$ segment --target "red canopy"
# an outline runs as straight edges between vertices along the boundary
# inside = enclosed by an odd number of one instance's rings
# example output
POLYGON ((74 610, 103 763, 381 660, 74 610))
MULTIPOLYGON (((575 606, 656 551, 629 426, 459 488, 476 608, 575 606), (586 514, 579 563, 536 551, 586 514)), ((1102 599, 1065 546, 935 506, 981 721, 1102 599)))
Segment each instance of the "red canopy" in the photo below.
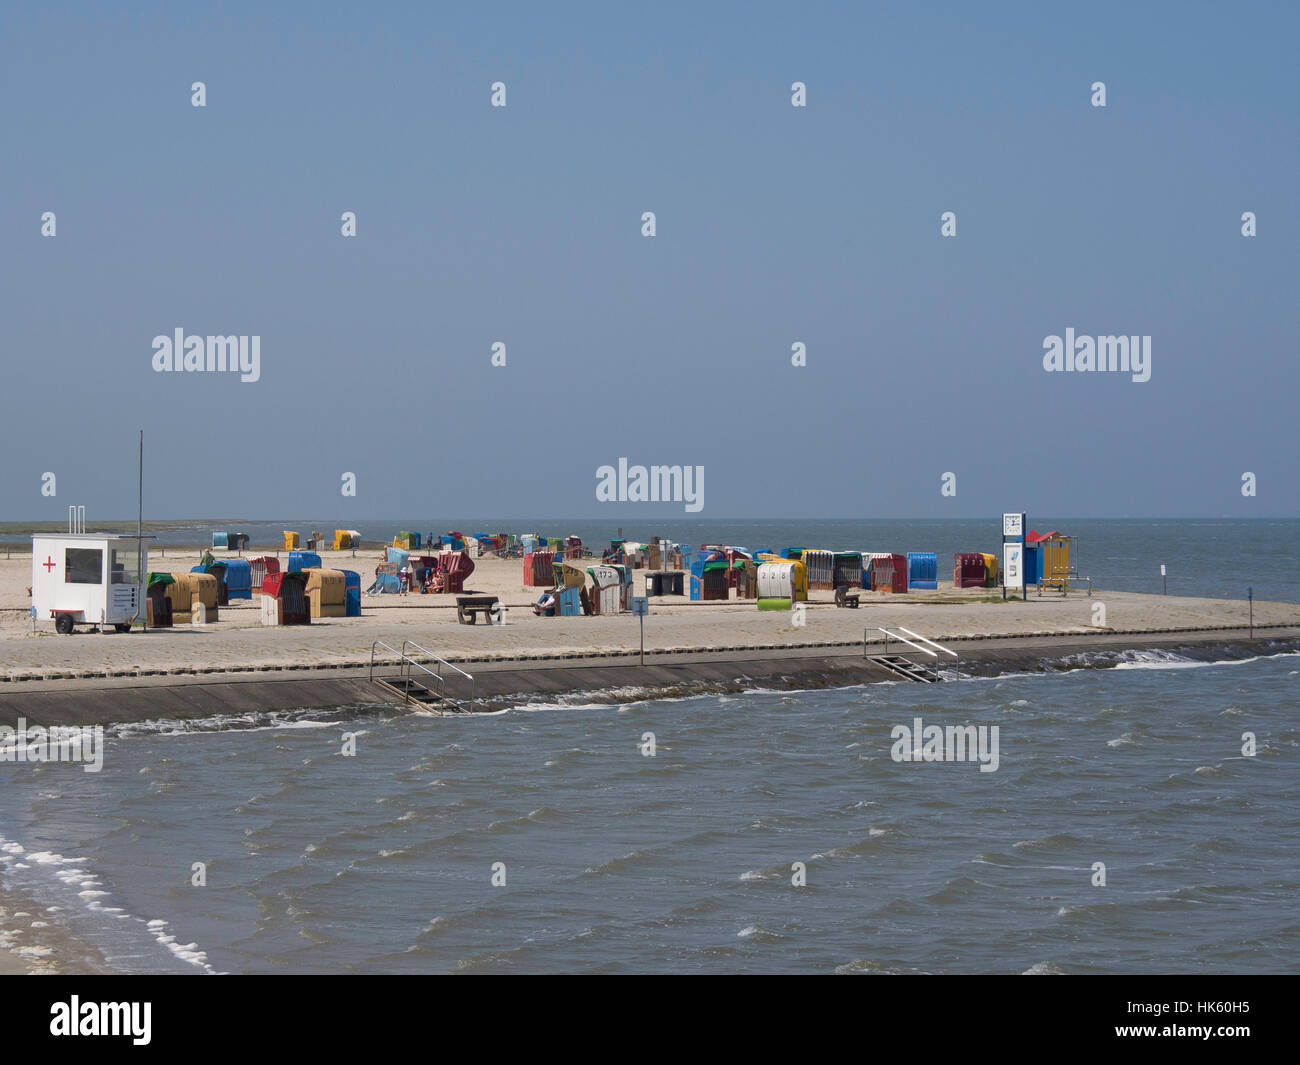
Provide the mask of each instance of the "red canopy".
POLYGON ((1036 543, 1049 538, 1061 535, 1058 531, 1054 530, 1044 534, 1040 534, 1033 530, 1026 535, 1026 543, 1036 543))

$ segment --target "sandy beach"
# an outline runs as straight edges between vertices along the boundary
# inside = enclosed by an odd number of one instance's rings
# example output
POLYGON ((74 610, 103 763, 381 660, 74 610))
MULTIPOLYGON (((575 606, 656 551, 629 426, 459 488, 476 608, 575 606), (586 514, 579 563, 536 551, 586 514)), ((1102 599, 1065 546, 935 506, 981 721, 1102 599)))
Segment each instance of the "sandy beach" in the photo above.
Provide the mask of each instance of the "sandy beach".
MULTIPOLYGON (((232 670, 353 666, 369 663, 374 640, 398 647, 408 639, 451 661, 635 651, 640 645, 640 626, 632 615, 558 618, 537 618, 530 607, 542 590, 524 587, 519 560, 479 559, 465 591, 498 596, 506 608, 504 625, 461 625, 457 620, 454 595, 362 596, 362 617, 317 619, 310 626, 262 627, 257 599, 236 601, 220 610, 218 622, 125 634, 81 630, 70 636, 56 635, 48 619, 33 625, 28 615, 29 555, 0 559, 0 682, 208 673, 232 670)), ((939 590, 895 594, 861 591, 861 609, 836 609, 830 592, 810 592, 805 625, 795 626, 790 612, 758 612, 753 601, 691 603, 679 596, 653 597, 645 624, 646 650, 729 650, 816 647, 880 638, 877 626, 903 626, 940 641, 1004 635, 1051 635, 1191 631, 1246 625, 1249 607, 1245 601, 1152 595, 1085 589, 1005 601, 992 589, 955 589, 941 580, 939 590), (1104 606, 1104 624, 1096 625, 1098 604, 1104 606)), ((322 552, 324 566, 357 570, 368 587, 381 551, 370 547, 356 552, 322 552)), ((1294 604, 1256 601, 1253 620, 1259 629, 1300 623, 1300 609, 1294 604)), ((199 560, 198 548, 169 548, 151 553, 153 570, 187 570, 199 560)), ((636 570, 633 592, 644 594, 644 571, 636 570)))

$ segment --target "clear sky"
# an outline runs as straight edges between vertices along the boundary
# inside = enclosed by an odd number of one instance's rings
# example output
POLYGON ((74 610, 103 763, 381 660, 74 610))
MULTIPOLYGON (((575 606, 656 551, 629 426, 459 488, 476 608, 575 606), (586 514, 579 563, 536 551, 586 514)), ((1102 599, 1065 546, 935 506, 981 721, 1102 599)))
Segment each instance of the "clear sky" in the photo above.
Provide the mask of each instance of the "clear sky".
POLYGON ((1297 454, 1300 22, 1295 4, 510 4, 115 5, 6 2, 0 16, 0 288, 3 310, 2 520, 61 519, 72 502, 103 518, 134 515, 136 430, 146 431, 146 517, 337 515, 337 519, 472 513, 618 518, 683 512, 682 505, 597 503, 596 467, 628 461, 706 467, 704 517, 976 517, 1011 509, 1093 516, 1300 516, 1297 454), (189 333, 260 336, 260 378, 153 371, 154 336, 189 333), (1045 336, 1150 335, 1152 378, 1044 371, 1045 336), (357 237, 341 236, 342 212, 356 211, 357 237), (957 236, 940 236, 942 212, 956 212, 957 236), (793 82, 806 83, 807 107, 791 106, 793 82), (1244 211, 1256 213, 1258 236, 1241 235, 1244 211), (206 107, 191 106, 193 82, 206 83, 206 107), (57 496, 42 496, 42 473, 56 473, 57 496), (340 495, 343 473, 357 475, 355 498, 340 495), (1242 496, 1242 473, 1257 475, 1257 496, 1242 496), (791 366, 793 343, 806 344, 807 366, 791 366), (45 211, 56 213, 56 237, 40 234, 45 211), (1091 106, 1095 81, 1106 83, 1106 107, 1091 106), (506 343, 506 366, 490 365, 495 341, 506 343), (656 236, 641 235, 644 211, 656 213, 656 236), (496 81, 506 84, 506 107, 490 106, 496 81), (956 473, 956 496, 940 494, 945 472, 956 473))

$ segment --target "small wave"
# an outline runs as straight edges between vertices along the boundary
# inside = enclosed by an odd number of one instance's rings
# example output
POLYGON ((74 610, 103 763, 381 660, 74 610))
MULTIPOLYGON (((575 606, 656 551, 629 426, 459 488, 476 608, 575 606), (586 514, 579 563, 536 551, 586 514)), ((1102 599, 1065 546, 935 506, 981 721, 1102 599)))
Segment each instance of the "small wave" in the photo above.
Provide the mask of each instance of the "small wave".
MULTIPOLYGON (((254 712, 234 715, 216 715, 192 719, 161 718, 135 722, 110 725, 106 730, 108 735, 117 738, 133 738, 150 736, 167 737, 217 733, 326 728, 335 726, 337 722, 316 720, 322 713, 320 709, 254 712)), ((332 715, 342 716, 341 711, 330 711, 332 715)))
POLYGON ((590 866, 584 869, 584 875, 604 875, 616 873, 635 868, 653 860, 653 856, 640 850, 635 850, 616 858, 610 859, 595 866, 590 866))
POLYGON ((873 974, 892 974, 899 971, 894 967, 884 962, 871 959, 855 959, 855 960, 836 966, 833 972, 837 975, 873 974))
POLYGON ((1038 962, 1022 973, 1022 975, 1067 975, 1067 970, 1055 963, 1049 962, 1038 962))
POLYGON ((1022 852, 1035 854, 1044 852, 1068 850, 1077 850, 1087 845, 1084 841, 1072 835, 1065 833, 1060 833, 1034 840, 1026 840, 1013 843, 1013 849, 1022 852))
POLYGON ((758 942, 778 942, 783 941, 787 938, 779 933, 764 929, 758 925, 748 925, 737 932, 737 937, 758 942))

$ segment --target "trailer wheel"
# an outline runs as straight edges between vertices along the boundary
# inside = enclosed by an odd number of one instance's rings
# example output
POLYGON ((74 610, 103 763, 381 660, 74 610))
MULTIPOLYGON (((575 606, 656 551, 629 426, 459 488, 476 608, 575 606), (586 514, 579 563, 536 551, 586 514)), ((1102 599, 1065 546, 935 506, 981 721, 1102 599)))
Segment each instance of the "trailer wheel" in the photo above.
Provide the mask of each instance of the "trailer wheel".
POLYGON ((74 630, 74 620, 72 615, 68 613, 61 613, 56 616, 55 626, 56 630, 59 634, 66 635, 71 634, 74 630))
POLYGON ((114 628, 119 633, 128 633, 132 626, 128 623, 115 623, 114 628))

